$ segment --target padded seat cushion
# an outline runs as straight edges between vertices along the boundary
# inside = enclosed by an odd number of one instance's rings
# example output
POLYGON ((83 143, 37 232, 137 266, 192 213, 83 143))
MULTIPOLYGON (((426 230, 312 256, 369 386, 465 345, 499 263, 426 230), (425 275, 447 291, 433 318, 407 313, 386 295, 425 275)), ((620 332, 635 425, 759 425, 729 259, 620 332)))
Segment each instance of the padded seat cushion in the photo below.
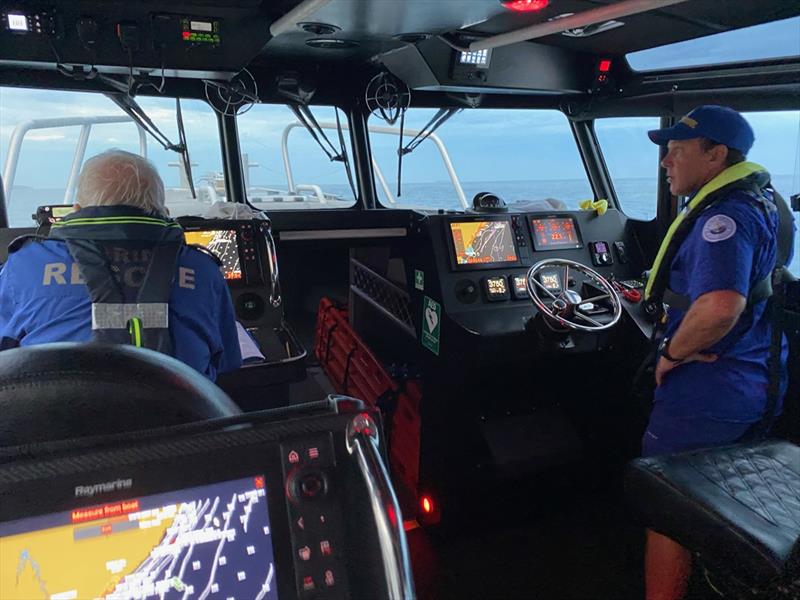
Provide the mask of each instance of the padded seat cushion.
POLYGON ((713 569, 733 574, 738 580, 757 586, 779 579, 792 580, 800 575, 800 447, 784 441, 770 441, 754 445, 731 446, 639 459, 632 463, 626 477, 626 492, 630 501, 645 518, 647 526, 670 537, 701 556, 703 562, 713 569))
POLYGON ((239 414, 240 410, 221 389, 189 366, 167 355, 127 345, 85 344, 63 342, 17 348, 0 352, 0 447, 141 430, 239 414))

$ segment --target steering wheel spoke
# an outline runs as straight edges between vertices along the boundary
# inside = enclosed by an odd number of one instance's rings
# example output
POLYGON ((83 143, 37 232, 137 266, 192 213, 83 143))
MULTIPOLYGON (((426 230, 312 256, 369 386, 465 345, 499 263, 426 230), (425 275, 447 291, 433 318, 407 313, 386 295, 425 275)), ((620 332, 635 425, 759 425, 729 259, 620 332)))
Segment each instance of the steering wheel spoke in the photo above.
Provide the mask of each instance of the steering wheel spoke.
POLYGON ((594 270, 580 263, 566 259, 554 258, 541 261, 530 268, 527 274, 527 289, 532 301, 546 319, 556 322, 560 327, 587 332, 599 332, 614 326, 622 315, 622 305, 618 293, 606 279, 594 270), (570 286, 570 272, 576 273, 587 281, 591 281, 592 286, 599 288, 594 296, 584 299, 580 297, 579 293, 570 286), (539 276, 545 269, 551 271, 554 267, 563 273, 564 280, 561 284, 561 291, 555 293, 539 280, 539 276), (606 321, 605 314, 602 322, 586 314, 580 307, 608 301, 611 305, 611 318, 606 321))

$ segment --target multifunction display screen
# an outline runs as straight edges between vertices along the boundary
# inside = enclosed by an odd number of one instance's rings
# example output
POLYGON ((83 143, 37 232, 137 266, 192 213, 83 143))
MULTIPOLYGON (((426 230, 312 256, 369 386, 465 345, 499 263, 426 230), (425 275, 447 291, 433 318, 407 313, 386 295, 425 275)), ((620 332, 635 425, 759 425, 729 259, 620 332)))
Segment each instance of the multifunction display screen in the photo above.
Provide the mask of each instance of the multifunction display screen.
POLYGON ((573 248, 581 248, 581 242, 579 238, 574 220, 570 217, 564 218, 545 218, 543 219, 533 218, 531 222, 535 250, 543 250, 573 248))
MULTIPOLYGON (((5 600, 105 598, 111 600, 205 598, 258 598, 264 600, 278 600, 274 556, 264 476, 256 476, 171 492, 76 508, 69 511, 0 523, 0 597, 5 600)), ((117 485, 123 490, 126 479, 102 485, 117 485)), ((98 486, 86 486, 88 494, 98 486)))
POLYGON ((450 222, 450 227, 457 265, 481 265, 511 263, 516 262, 518 258, 509 221, 476 221, 450 222))
POLYGON ((185 232, 186 243, 203 246, 218 257, 222 263, 222 271, 226 280, 242 280, 242 273, 237 241, 237 235, 235 230, 208 230, 206 231, 189 231, 185 232))

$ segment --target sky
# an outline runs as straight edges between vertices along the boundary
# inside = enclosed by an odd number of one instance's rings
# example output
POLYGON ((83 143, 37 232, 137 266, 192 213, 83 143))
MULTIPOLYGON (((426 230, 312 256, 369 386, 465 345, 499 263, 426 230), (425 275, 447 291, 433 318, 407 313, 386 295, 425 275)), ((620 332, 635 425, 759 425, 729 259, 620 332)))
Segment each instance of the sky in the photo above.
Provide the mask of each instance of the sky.
MULTIPOLYGON (((586 176, 565 117, 557 111, 495 110, 464 110, 437 130, 461 181, 506 181, 574 179, 586 176)), ((641 53, 631 61, 640 68, 661 67, 688 57, 735 58, 732 49, 758 57, 800 53, 800 17, 772 24, 770 35, 734 31, 641 53), (725 36, 735 36, 732 41, 719 40, 725 36)), ((19 123, 32 119, 110 115, 122 116, 122 112, 103 95, 23 89, 0 88, 0 165, 5 166, 12 132, 19 123)), ((253 166, 249 170, 250 184, 287 188, 280 138, 288 125, 296 120, 285 106, 256 105, 239 120, 241 149, 253 166)), ((78 126, 33 130, 26 135, 15 177, 14 185, 47 188, 65 188, 79 132, 78 126)), ((646 131, 657 126, 656 118, 603 119, 597 123, 598 136, 613 178, 655 177, 657 148, 646 139, 646 131)), ((773 174, 795 175, 800 169, 800 110, 747 115, 756 133, 756 143, 749 158, 766 165, 773 174)), ((216 121, 211 109, 202 101, 186 101, 182 104, 195 181, 222 170, 216 121)), ((293 129, 289 135, 289 158, 295 183, 327 185, 347 183, 341 163, 330 161, 302 129, 293 129)), ((403 181, 407 183, 448 181, 441 155, 430 140, 403 159, 403 181)), ((139 137, 132 123, 93 126, 86 157, 113 146, 136 152, 139 137)), ((391 186, 397 177, 397 135, 372 134, 373 157, 391 186)), ((174 99, 141 97, 138 102, 170 139, 177 140, 174 99)), ((179 186, 179 170, 169 165, 178 155, 163 150, 152 140, 148 140, 148 156, 154 161, 168 186, 179 186)), ((406 129, 421 128, 436 111, 411 108, 405 122, 406 129)), ((334 123, 333 108, 321 107, 313 109, 319 121, 334 123)), ((338 147, 337 133, 331 129, 328 137, 338 147)), ((372 119, 371 124, 384 125, 372 119)))

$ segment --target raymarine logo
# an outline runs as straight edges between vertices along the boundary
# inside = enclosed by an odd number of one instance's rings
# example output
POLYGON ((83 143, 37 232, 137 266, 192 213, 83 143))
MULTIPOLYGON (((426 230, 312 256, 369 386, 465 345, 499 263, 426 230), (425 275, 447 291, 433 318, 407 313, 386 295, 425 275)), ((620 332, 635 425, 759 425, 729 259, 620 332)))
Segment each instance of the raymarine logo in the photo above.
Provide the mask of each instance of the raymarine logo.
POLYGON ((74 495, 77 497, 91 497, 100 494, 129 489, 132 487, 133 481, 132 479, 118 479, 118 480, 90 485, 84 486, 76 486, 74 495))

